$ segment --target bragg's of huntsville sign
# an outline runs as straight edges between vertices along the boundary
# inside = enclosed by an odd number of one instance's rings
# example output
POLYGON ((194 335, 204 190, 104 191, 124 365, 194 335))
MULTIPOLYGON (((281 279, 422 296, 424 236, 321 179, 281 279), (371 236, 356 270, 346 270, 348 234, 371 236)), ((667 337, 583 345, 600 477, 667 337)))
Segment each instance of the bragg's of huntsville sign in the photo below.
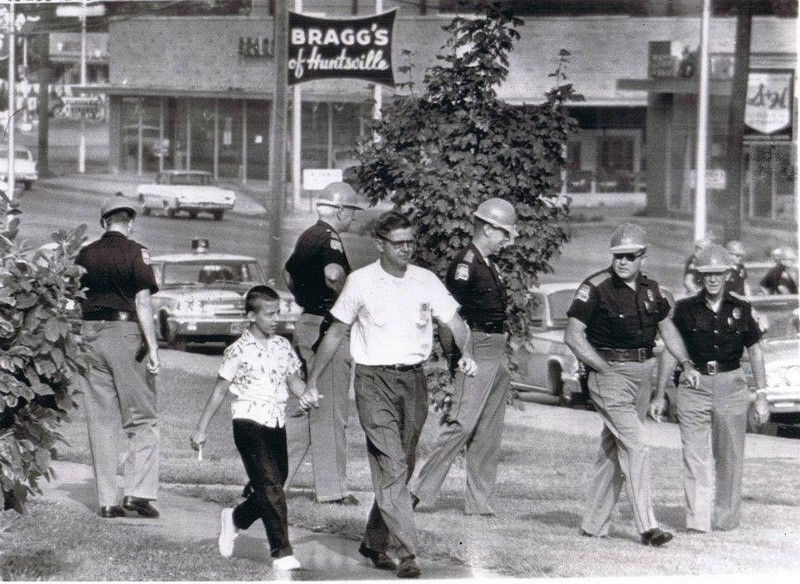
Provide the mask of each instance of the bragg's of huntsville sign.
POLYGON ((393 27, 396 13, 395 9, 375 16, 356 19, 338 19, 320 18, 289 12, 289 38, 288 81, 289 85, 320 79, 337 78, 355 78, 394 87, 391 51, 393 27))

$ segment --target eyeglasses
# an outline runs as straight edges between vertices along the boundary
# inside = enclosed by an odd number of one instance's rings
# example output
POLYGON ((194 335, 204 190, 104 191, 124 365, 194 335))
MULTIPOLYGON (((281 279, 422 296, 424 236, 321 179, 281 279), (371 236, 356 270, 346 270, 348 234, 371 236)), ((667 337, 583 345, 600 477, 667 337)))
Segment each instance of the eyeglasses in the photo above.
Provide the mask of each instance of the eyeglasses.
POLYGON ((390 244, 395 250, 401 250, 404 246, 412 249, 416 247, 416 241, 412 239, 406 240, 402 240, 394 241, 383 236, 379 235, 377 237, 383 241, 390 244))
POLYGON ((624 259, 631 262, 644 256, 644 251, 637 251, 639 252, 625 253, 617 253, 613 254, 613 259, 618 261, 624 259))

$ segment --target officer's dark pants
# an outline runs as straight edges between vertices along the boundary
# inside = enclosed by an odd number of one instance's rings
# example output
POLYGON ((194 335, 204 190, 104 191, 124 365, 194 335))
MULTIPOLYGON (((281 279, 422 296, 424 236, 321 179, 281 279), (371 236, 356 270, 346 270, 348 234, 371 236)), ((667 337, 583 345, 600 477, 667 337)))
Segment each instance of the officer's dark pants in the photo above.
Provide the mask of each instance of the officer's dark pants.
MULTIPOLYGON (((287 403, 287 410, 290 414, 286 421, 289 461, 289 470, 285 487, 290 486, 298 469, 310 451, 312 461, 314 486, 317 501, 324 502, 338 500, 350 494, 347 482, 347 462, 346 429, 350 403, 349 397, 351 365, 349 349, 349 339, 343 339, 335 354, 318 378, 317 388, 322 397, 317 408, 311 408, 308 413, 300 416, 290 416, 300 406, 297 398, 291 393, 287 403)), ((294 333, 294 341, 301 357, 306 363, 310 362, 314 354, 311 348, 319 337, 319 328, 323 317, 311 314, 302 314, 297 322, 294 333)))
POLYGON ((117 441, 120 423, 128 438, 128 449, 125 466, 124 494, 151 500, 156 500, 159 480, 159 430, 157 424, 156 395, 155 383, 148 383, 145 363, 135 361, 135 355, 142 341, 138 323, 128 321, 85 321, 82 334, 95 337, 91 344, 99 356, 99 363, 94 364, 87 375, 83 403, 86 416, 99 507, 118 505, 117 486, 117 467, 119 463, 117 441))
POLYGON ((710 375, 702 375, 698 388, 689 388, 682 378, 678 387, 677 408, 683 451, 684 492, 686 507, 686 527, 709 532, 712 527, 712 498, 715 498, 715 512, 714 527, 723 531, 739 526, 747 412, 749 404, 749 392, 745 375, 741 369, 710 375))
POLYGON ((506 401, 510 380, 506 354, 506 335, 473 331, 471 335, 473 356, 477 365, 477 373, 471 377, 458 371, 455 376, 449 422, 441 428, 431 455, 422 466, 418 476, 410 481, 409 489, 421 502, 434 503, 453 461, 466 445, 466 493, 465 514, 493 514, 492 502, 501 449, 506 401))
POLYGON ((657 526, 651 502, 650 485, 649 450, 645 441, 643 423, 651 397, 651 371, 655 361, 651 358, 644 362, 611 362, 612 373, 605 374, 590 372, 588 380, 590 395, 604 423, 599 451, 595 464, 595 472, 581 528, 591 535, 604 535, 608 532, 613 511, 624 482, 628 499, 632 505, 634 522, 638 532, 642 533, 657 526))
POLYGON ((425 374, 421 367, 413 371, 399 372, 386 368, 355 365, 355 396, 360 422, 365 433, 375 499, 368 518, 363 541, 364 546, 375 551, 384 552, 389 549, 391 535, 400 558, 416 554, 416 532, 413 517, 411 498, 406 485, 414 470, 417 443, 426 419, 428 410, 428 395, 425 374))
POLYGON ((276 558, 292 555, 293 551, 289 541, 286 501, 283 486, 286 476, 288 465, 285 428, 271 428, 250 420, 242 419, 233 419, 234 442, 239 452, 249 480, 250 489, 246 500, 233 510, 233 521, 238 529, 248 529, 259 517, 263 522, 269 543, 271 557, 276 558))

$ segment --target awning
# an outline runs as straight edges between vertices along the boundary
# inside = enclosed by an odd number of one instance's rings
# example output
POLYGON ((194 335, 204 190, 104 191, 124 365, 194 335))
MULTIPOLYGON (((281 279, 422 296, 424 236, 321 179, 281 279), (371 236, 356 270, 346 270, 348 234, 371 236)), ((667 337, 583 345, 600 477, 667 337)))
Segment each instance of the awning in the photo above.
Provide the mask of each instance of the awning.
MULTIPOLYGON (((622 90, 630 90, 645 91, 650 93, 663 94, 698 94, 699 78, 661 78, 659 79, 619 79, 617 82, 617 89, 622 90)), ((708 84, 709 90, 709 94, 726 96, 731 94, 732 90, 732 80, 710 80, 708 84)))
MULTIPOLYGON (((272 100, 274 94, 272 90, 262 92, 246 91, 239 88, 230 88, 223 90, 180 88, 139 87, 104 85, 88 85, 86 86, 73 86, 73 91, 83 91, 88 93, 127 97, 162 97, 185 98, 208 98, 242 100, 272 100)), ((340 92, 324 92, 305 90, 301 93, 303 102, 362 103, 372 95, 371 91, 365 90, 362 95, 353 95, 352 90, 348 95, 344 95, 340 92)), ((291 91, 288 96, 291 100, 291 91)))

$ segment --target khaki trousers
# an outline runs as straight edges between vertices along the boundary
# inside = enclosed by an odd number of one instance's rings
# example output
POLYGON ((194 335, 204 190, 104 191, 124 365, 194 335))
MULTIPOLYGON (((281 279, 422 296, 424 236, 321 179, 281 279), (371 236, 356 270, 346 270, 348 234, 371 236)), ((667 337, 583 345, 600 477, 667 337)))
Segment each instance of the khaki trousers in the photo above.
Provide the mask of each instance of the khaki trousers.
POLYGON ((738 526, 740 521, 741 497, 747 412, 749 404, 749 391, 744 373, 741 368, 733 371, 701 376, 701 381, 698 388, 689 388, 682 379, 678 387, 677 400, 677 410, 683 450, 683 478, 686 509, 686 527, 704 531, 712 530, 712 510, 714 512, 713 527, 722 530, 729 530, 738 526))
POLYGON ((596 536, 608 534, 612 514, 624 483, 627 497, 632 506, 634 522, 638 532, 642 533, 657 526, 651 501, 650 486, 649 450, 645 442, 643 423, 651 396, 651 372, 655 359, 649 359, 644 362, 611 362, 613 372, 605 374, 590 372, 588 380, 590 395, 604 423, 600 447, 595 464, 595 471, 581 528, 588 533, 596 536))
POLYGON ((149 381, 145 362, 137 362, 134 357, 142 339, 138 324, 134 322, 100 321, 85 321, 82 334, 96 337, 91 344, 99 358, 99 363, 93 364, 86 379, 83 402, 86 418, 99 507, 118 505, 117 482, 118 451, 117 439, 120 423, 128 438, 128 449, 124 472, 124 495, 156 500, 159 478, 159 430, 157 425, 156 390, 154 381, 149 381))
MULTIPOLYGON (((332 360, 319 376, 317 387, 322 397, 319 401, 319 406, 300 416, 293 416, 299 405, 297 398, 291 393, 288 399, 286 425, 289 460, 289 469, 285 486, 289 487, 306 456, 310 453, 312 462, 314 487, 317 501, 324 502, 338 500, 348 495, 346 429, 350 403, 349 393, 351 374, 351 362, 348 338, 342 342, 332 360)), ((314 354, 311 348, 318 339, 321 316, 302 314, 295 327, 294 341, 299 354, 305 363, 309 363, 314 354)))
POLYGON ((455 376, 449 422, 442 426, 430 456, 422 466, 418 476, 410 481, 409 489, 422 503, 434 503, 438 497, 443 482, 457 455, 466 447, 466 491, 465 514, 494 514, 492 503, 497 472, 499 466, 506 401, 510 380, 506 354, 506 335, 473 331, 471 335, 472 343, 472 352, 478 368, 475 376, 469 377, 458 371, 455 376))

